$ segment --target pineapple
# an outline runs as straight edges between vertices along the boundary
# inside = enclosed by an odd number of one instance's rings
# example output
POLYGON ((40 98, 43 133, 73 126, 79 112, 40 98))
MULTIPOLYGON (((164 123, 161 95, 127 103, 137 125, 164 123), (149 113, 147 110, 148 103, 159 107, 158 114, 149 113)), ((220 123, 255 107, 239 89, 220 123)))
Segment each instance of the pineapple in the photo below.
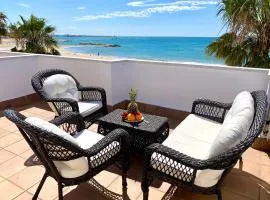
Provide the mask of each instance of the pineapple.
POLYGON ((131 88, 130 92, 129 93, 130 98, 130 102, 127 108, 127 112, 130 113, 135 114, 139 112, 138 106, 136 102, 137 92, 137 91, 131 88))

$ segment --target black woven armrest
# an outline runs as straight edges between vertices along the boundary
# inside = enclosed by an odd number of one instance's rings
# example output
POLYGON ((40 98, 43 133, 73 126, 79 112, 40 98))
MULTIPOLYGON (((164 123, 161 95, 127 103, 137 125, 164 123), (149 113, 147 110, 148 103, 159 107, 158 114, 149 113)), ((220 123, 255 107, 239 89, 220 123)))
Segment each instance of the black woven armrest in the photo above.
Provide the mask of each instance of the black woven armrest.
POLYGON ((80 92, 81 90, 82 100, 83 101, 88 101, 86 100, 93 101, 102 101, 103 105, 106 105, 106 93, 104 89, 99 87, 84 87, 80 86, 78 89, 80 92))
POLYGON ((212 169, 219 170, 225 169, 231 167, 232 163, 231 162, 227 162, 219 161, 220 159, 216 157, 212 159, 202 160, 193 158, 187 155, 181 153, 175 150, 161 144, 156 143, 147 147, 146 152, 145 150, 146 157, 144 158, 148 160, 148 166, 150 163, 152 154, 155 153, 162 155, 169 159, 172 159, 174 163, 175 162, 180 163, 180 164, 193 169, 196 170, 212 169))
POLYGON ((198 99, 193 102, 192 111, 192 113, 203 117, 212 120, 216 121, 220 123, 223 123, 225 116, 227 110, 229 110, 232 104, 227 104, 214 101, 205 99, 198 99))
POLYGON ((67 112, 79 112, 79 109, 77 101, 73 99, 69 98, 48 98, 46 101, 46 102, 51 103, 55 106, 59 114, 61 115, 67 112))
POLYGON ((128 133, 125 130, 121 129, 115 129, 107 135, 101 140, 90 148, 86 150, 85 151, 85 155, 83 156, 87 156, 90 157, 95 155, 100 152, 107 147, 113 142, 119 142, 121 147, 121 148, 120 152, 123 154, 127 154, 129 150, 130 142, 130 137, 128 133))
POLYGON ((69 112, 62 115, 51 121, 51 123, 52 123, 58 126, 67 132, 73 134, 76 132, 83 131, 81 130, 85 129, 85 125, 84 121, 82 117, 79 113, 71 112, 69 112))

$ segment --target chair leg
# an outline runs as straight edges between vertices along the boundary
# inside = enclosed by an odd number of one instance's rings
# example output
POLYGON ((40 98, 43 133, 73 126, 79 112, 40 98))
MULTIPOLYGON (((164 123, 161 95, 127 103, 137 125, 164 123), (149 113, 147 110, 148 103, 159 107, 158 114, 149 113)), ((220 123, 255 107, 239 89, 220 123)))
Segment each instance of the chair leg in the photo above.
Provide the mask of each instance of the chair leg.
POLYGON ((143 177, 141 185, 141 188, 143 192, 143 200, 148 200, 149 192, 149 182, 150 182, 147 177, 147 175, 143 176, 143 177))
POLYGON ((47 176, 48 178, 47 173, 45 173, 36 191, 33 197, 32 196, 32 200, 36 200, 37 199, 40 192, 44 184, 44 181, 45 183, 47 176))
POLYGON ((122 185, 123 189, 127 189, 127 177, 126 172, 123 172, 122 175, 122 185))
POLYGON ((217 192, 217 196, 218 200, 222 200, 222 196, 221 189, 218 189, 217 192))
POLYGON ((59 200, 63 200, 63 189, 62 191, 63 187, 61 183, 58 183, 58 198, 59 200))

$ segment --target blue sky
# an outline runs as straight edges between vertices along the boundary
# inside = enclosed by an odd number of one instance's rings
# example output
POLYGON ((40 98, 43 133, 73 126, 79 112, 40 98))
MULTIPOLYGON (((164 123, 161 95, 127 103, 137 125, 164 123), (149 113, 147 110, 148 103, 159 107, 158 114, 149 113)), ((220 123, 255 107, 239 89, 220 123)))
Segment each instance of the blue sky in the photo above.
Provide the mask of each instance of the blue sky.
POLYGON ((144 0, 140 1, 132 0, 23 0, 19 1, 15 0, 0 0, 1 6, 0 10, 6 14, 11 22, 15 22, 19 19, 19 15, 26 17, 33 14, 39 17, 43 17, 47 19, 48 23, 54 25, 57 30, 56 34, 77 34, 100 35, 114 35, 123 36, 121 35, 136 36, 218 36, 223 33, 222 28, 222 23, 219 17, 216 17, 217 7, 218 0, 144 0))

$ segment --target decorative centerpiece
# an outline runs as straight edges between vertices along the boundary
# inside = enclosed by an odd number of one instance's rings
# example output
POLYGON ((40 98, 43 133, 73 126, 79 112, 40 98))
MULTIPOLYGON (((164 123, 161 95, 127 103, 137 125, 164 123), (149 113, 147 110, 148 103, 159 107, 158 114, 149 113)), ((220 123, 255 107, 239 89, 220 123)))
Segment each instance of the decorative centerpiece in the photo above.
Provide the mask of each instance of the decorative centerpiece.
POLYGON ((124 121, 131 122, 140 122, 144 119, 142 114, 139 110, 137 102, 136 104, 137 91, 131 88, 130 93, 129 91, 130 103, 128 104, 127 111, 122 114, 122 118, 124 121))

